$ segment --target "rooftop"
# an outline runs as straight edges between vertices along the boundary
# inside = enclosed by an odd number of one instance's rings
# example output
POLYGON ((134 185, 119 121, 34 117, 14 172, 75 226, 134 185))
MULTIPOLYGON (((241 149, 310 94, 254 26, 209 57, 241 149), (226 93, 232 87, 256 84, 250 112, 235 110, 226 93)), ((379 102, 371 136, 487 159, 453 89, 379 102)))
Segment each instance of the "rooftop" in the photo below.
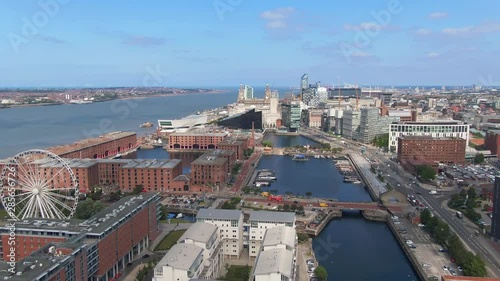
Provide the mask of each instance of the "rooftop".
POLYGON ((133 160, 129 160, 128 163, 123 166, 123 168, 130 169, 144 169, 148 168, 155 169, 159 168, 168 169, 172 169, 181 164, 181 160, 177 159, 168 159, 164 160, 152 159, 135 159, 133 160))
POLYGON ((168 266, 177 269, 185 270, 189 270, 190 268, 199 256, 202 255, 203 249, 200 247, 190 244, 181 243, 179 244, 175 244, 159 262, 156 267, 164 266, 168 266))
POLYGON ((190 164, 195 165, 222 165, 227 161, 229 161, 226 158, 221 155, 211 155, 210 152, 208 152, 199 157, 190 164))
POLYGON ((243 213, 241 210, 236 210, 214 209, 200 209, 197 214, 197 219, 216 219, 235 220, 239 220, 243 213))
POLYGON ((470 126, 467 124, 462 123, 464 122, 459 121, 443 120, 442 122, 438 120, 434 121, 436 122, 422 122, 406 121, 394 122, 391 124, 395 124, 418 125, 463 125, 470 126))
POLYGON ((207 136, 224 137, 228 134, 224 132, 208 132, 202 131, 204 132, 193 131, 189 131, 191 132, 175 132, 170 134, 169 136, 207 136))
POLYGON ((498 278, 480 277, 460 276, 442 276, 441 279, 441 281, 500 281, 500 279, 498 278))
POLYGON ((134 136, 137 134, 134 132, 113 132, 95 138, 91 138, 78 141, 71 144, 67 145, 56 146, 48 149, 50 151, 58 155, 64 154, 75 151, 94 146, 100 144, 130 136, 134 136))
POLYGON ((288 277, 288 278, 292 278, 293 274, 293 270, 292 266, 293 262, 293 253, 285 249, 273 249, 260 252, 260 253, 256 261, 253 274, 256 275, 266 275, 274 273, 278 273, 288 277))
POLYGON ((461 140, 465 141, 466 140, 461 138, 443 137, 435 137, 423 135, 404 135, 406 136, 401 136, 398 138, 405 140, 444 140, 442 141, 449 140, 461 140))
POLYGON ((203 243, 207 243, 214 234, 215 233, 217 233, 217 228, 215 225, 206 223, 198 222, 196 222, 189 227, 184 234, 180 237, 178 241, 183 241, 187 239, 203 243))
POLYGON ((295 221, 295 213, 291 212, 283 212, 263 211, 252 211, 249 220, 252 221, 278 222, 290 223, 294 223, 295 221))
POLYGON ((269 246, 282 245, 286 245, 287 247, 294 248, 295 246, 296 231, 292 227, 282 226, 277 226, 279 227, 267 228, 263 241, 263 247, 269 246))

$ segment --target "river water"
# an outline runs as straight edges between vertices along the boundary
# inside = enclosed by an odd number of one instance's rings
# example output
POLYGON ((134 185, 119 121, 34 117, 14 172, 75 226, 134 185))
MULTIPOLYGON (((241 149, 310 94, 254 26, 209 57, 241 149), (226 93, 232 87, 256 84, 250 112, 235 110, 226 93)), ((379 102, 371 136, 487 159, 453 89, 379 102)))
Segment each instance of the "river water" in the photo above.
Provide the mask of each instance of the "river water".
MULTIPOLYGON (((113 131, 136 131, 141 135, 154 129, 139 129, 139 124, 148 121, 156 123, 157 119, 182 117, 204 109, 219 107, 235 101, 237 92, 233 91, 226 94, 201 94, 185 96, 159 97, 131 100, 121 100, 92 104, 18 108, 4 109, 0 110, 0 159, 10 156, 27 149, 42 148, 63 144, 113 131)), ((326 267, 329 274, 329 280, 350 281, 393 281, 418 280, 409 263, 386 224, 366 220, 358 213, 345 215, 341 220, 332 221, 313 242, 315 252, 322 265, 326 267)), ((367 201, 371 198, 361 185, 344 184, 331 159, 314 159, 304 162, 294 161, 284 156, 264 156, 258 167, 275 170, 279 179, 270 187, 282 194, 286 191, 303 195, 309 190, 315 196, 334 198, 347 201, 367 201)), ((140 150, 130 156, 144 159, 159 158, 183 158, 183 171, 189 173, 189 163, 200 154, 170 154, 161 148, 152 150, 140 150)), ((270 136, 272 143, 279 147, 313 144, 310 140, 296 136, 270 136)))

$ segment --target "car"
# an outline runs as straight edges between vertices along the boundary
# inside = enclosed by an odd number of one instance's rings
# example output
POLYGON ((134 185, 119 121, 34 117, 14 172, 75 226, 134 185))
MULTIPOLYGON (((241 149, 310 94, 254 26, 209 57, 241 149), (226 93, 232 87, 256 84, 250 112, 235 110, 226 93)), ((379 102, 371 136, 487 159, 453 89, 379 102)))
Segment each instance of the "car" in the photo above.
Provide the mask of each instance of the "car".
POLYGON ((416 194, 421 195, 422 193, 423 192, 417 191, 416 194))
POLYGON ((430 267, 430 265, 425 263, 424 264, 423 262, 422 267, 430 267))
POLYGON ((131 267, 132 265, 132 263, 128 262, 130 263, 127 263, 126 267, 131 267))
POLYGON ((446 266, 441 267, 443 268, 443 270, 447 271, 448 269, 448 267, 446 266))
POLYGON ((444 253, 449 252, 445 249, 442 248, 437 251, 444 253))
POLYGON ((459 272, 462 272, 463 270, 461 266, 458 266, 457 269, 459 272))
POLYGON ((313 273, 316 268, 317 267, 309 267, 308 269, 308 273, 313 273))
POLYGON ((457 275, 456 271, 450 268, 449 271, 453 276, 457 275))
POLYGON ((151 256, 148 254, 146 254, 141 257, 144 259, 148 258, 151 256))

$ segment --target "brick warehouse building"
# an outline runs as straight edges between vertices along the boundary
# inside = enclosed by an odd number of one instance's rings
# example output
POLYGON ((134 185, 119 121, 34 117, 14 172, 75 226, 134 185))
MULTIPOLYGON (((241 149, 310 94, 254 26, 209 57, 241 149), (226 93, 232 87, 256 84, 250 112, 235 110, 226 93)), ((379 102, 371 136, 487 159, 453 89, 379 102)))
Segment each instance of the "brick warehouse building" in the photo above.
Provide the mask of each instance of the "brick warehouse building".
POLYGON ((414 160, 418 158, 440 163, 449 164, 464 164, 465 160, 466 140, 459 138, 436 138, 428 136, 402 136, 398 138, 398 161, 403 161, 414 160))
MULTIPOLYGON (((74 276, 65 276, 62 280, 85 280, 106 281, 111 279, 131 261, 147 248, 150 242, 157 238, 160 232, 158 222, 160 214, 158 206, 160 198, 157 193, 144 193, 140 195, 126 197, 87 220, 27 220, 20 222, 16 222, 15 228, 16 238, 16 261, 27 261, 32 260, 38 256, 47 252, 45 246, 54 244, 56 248, 64 248, 64 244, 72 246, 79 245, 83 252, 83 256, 75 255, 69 250, 62 251, 60 256, 71 255, 75 258, 86 257, 81 262, 89 278, 80 278, 80 271, 64 271, 74 276)), ((28 280, 57 280, 53 277, 60 273, 65 267, 60 268, 60 271, 51 269, 55 266, 60 266, 59 262, 46 259, 43 266, 35 266, 32 270, 29 266, 21 270, 21 262, 17 263, 19 266, 18 271, 24 270, 20 280, 26 280, 27 273, 33 276, 45 276, 45 278, 32 277, 28 280)), ((8 260, 9 248, 8 239, 11 231, 8 226, 0 227, 2 260, 8 260)), ((4 276, 5 272, 1 272, 0 276, 4 276)))
POLYGON ((169 151, 203 150, 213 149, 217 149, 220 142, 222 142, 227 135, 227 133, 207 132, 188 132, 184 133, 173 133, 169 134, 168 139, 168 147, 169 151))
POLYGON ((237 160, 244 160, 244 151, 249 148, 249 142, 250 138, 246 137, 237 137, 239 138, 232 137, 228 137, 218 144, 218 149, 235 151, 237 160))
MULTIPOLYGON (((148 191, 168 192, 171 188, 171 184, 173 179, 182 174, 182 165, 181 160, 175 159, 162 160, 154 159, 143 160, 139 159, 65 159, 75 175, 79 185, 80 192, 85 193, 89 191, 93 186, 100 184, 117 184, 121 190, 129 192, 133 190, 136 186, 141 185, 148 191)), ((41 159, 37 163, 45 175, 49 177, 61 166, 53 160, 47 159, 41 159)), ((53 178, 51 184, 58 189, 64 186, 64 179, 53 178)))
POLYGON ((133 132, 114 132, 94 138, 85 139, 68 145, 63 145, 50 148, 48 150, 63 158, 86 158, 93 159, 113 157, 133 150, 137 148, 137 135, 133 132))
POLYGON ((490 150, 492 155, 495 155, 500 156, 500 130, 491 130, 487 131, 485 139, 484 144, 485 149, 490 150))
POLYGON ((191 164, 191 186, 190 191, 203 192, 212 192, 220 190, 225 187, 228 177, 228 170, 229 162, 227 158, 219 155, 213 155, 210 153, 205 153, 193 162, 191 164))

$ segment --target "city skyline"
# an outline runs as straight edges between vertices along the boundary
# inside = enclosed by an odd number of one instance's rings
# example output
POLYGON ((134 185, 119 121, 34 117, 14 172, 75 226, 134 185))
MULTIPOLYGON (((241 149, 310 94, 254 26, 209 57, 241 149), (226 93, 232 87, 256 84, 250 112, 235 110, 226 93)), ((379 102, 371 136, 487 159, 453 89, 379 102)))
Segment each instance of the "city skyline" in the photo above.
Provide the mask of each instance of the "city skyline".
POLYGON ((236 87, 241 83, 255 86, 270 85, 299 87, 301 74, 309 73, 310 84, 320 80, 325 84, 336 84, 339 76, 342 83, 356 84, 367 87, 381 85, 401 85, 500 86, 500 65, 495 57, 500 30, 500 21, 494 19, 500 4, 492 1, 477 13, 477 4, 463 1, 443 1, 432 5, 403 0, 366 3, 361 7, 351 3, 324 3, 320 6, 297 1, 276 1, 264 4, 241 0, 237 1, 219 0, 197 3, 196 8, 189 2, 156 2, 150 6, 114 1, 103 3, 92 1, 84 3, 66 0, 47 0, 5 3, 0 13, 2 23, 0 29, 4 37, 0 42, 1 77, 0 87, 82 87, 177 86, 236 87), (148 75, 154 78, 147 85, 144 80, 148 75))

